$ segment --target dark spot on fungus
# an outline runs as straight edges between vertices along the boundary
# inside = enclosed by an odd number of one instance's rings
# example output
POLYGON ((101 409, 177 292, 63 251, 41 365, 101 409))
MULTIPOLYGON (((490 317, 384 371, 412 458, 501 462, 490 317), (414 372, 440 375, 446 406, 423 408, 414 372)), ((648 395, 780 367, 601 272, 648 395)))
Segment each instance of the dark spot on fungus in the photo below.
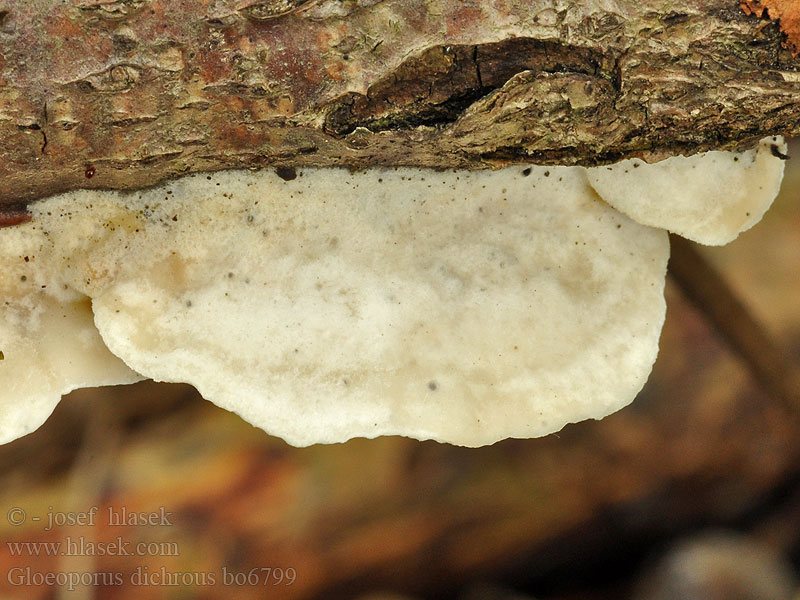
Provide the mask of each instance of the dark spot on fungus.
POLYGON ((4 355, 3 351, 0 350, 0 360, 4 360, 4 355))
POLYGON ((96 168, 92 165, 90 165, 86 167, 85 172, 85 176, 87 179, 91 179, 96 173, 96 168))
POLYGON ((771 151, 772 155, 782 160, 788 160, 790 157, 786 154, 780 151, 780 147, 776 144, 772 144, 774 145, 771 145, 771 151))
POLYGON ((526 168, 522 171, 522 175, 527 177, 528 176, 531 174, 532 170, 529 166, 528 168, 526 168))
POLYGON ((286 166, 279 166, 275 169, 278 176, 285 181, 289 181, 293 180, 298 176, 294 167, 286 166))
POLYGON ((428 384, 428 389, 432 391, 436 391, 438 388, 438 384, 434 381, 430 381, 428 384))
POLYGON ((549 171, 545 171, 544 174, 545 177, 549 177, 550 176, 550 172, 549 171))

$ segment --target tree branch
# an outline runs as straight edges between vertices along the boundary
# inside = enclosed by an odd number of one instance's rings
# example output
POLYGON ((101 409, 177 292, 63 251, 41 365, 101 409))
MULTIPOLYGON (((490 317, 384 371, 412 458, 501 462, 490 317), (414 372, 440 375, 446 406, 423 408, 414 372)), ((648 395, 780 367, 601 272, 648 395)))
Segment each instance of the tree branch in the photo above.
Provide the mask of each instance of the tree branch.
POLYGON ((742 358, 753 375, 766 392, 786 410, 796 421, 800 422, 800 376, 778 345, 716 270, 702 255, 693 243, 679 236, 670 234, 671 251, 669 271, 688 299, 695 304, 709 321, 742 358))
POLYGON ((442 168, 489 168, 512 162, 591 165, 636 156, 652 160, 675 154, 745 146, 766 134, 800 132, 800 62, 781 46, 783 36, 777 24, 743 13, 737 0, 652 0, 601 4, 587 0, 511 0, 501 3, 465 3, 458 0, 102 0, 19 2, 0 0, 0 204, 11 204, 78 187, 136 188, 189 172, 264 165, 323 166, 415 165, 442 168))

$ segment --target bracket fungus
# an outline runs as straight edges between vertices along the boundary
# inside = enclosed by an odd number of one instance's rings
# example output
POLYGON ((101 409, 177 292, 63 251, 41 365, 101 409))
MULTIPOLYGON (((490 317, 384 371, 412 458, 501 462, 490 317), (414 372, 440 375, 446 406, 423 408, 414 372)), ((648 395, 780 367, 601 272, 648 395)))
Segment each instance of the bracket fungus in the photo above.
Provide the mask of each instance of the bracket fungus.
POLYGON ((657 205, 656 225, 684 230, 686 204, 698 201, 681 195, 682 184, 696 169, 717 169, 722 177, 766 190, 757 207, 731 201, 696 236, 717 243, 753 223, 775 196, 782 172, 781 160, 761 150, 742 154, 712 153, 686 162, 637 166, 635 175, 603 168, 514 166, 496 171, 436 171, 405 168, 365 170, 302 169, 291 179, 267 170, 194 175, 140 192, 76 191, 32 204, 32 222, 0 230, 0 278, 5 304, 0 321, 0 442, 29 432, 47 417, 62 393, 75 387, 130 382, 142 377, 193 384, 204 397, 296 446, 394 434, 471 446, 485 445, 507 437, 535 437, 557 431, 570 422, 605 416, 632 402, 652 369, 665 312, 663 292, 669 249, 665 230, 638 223, 608 205, 613 203, 636 219, 657 205), (744 209, 752 219, 734 219, 744 209), (766 178, 753 184, 756 170, 766 178))
POLYGON ((778 194, 783 174, 787 148, 783 139, 777 136, 763 139, 756 148, 738 153, 713 151, 687 157, 677 156, 652 164, 636 159, 625 160, 611 166, 589 169, 589 178, 592 186, 606 202, 640 223, 662 228, 699 243, 709 245, 723 245, 733 241, 741 232, 750 228, 760 220, 778 194))

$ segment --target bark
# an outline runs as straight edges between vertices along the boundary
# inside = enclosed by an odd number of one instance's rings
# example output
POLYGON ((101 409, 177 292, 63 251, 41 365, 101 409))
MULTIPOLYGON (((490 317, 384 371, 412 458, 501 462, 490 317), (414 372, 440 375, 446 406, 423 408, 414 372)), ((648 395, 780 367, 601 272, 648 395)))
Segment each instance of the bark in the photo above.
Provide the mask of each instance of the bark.
POLYGON ((777 24, 743 12, 737 0, 516 0, 472 2, 453 0, 41 0, 35 2, 0 0, 0 207, 0 221, 13 222, 16 208, 37 197, 80 187, 137 188, 186 173, 235 167, 412 165, 442 168, 491 168, 514 162, 592 165, 636 155, 652 161, 673 154, 744 146, 767 134, 792 134, 800 130, 800 61, 781 45, 785 39, 777 24))

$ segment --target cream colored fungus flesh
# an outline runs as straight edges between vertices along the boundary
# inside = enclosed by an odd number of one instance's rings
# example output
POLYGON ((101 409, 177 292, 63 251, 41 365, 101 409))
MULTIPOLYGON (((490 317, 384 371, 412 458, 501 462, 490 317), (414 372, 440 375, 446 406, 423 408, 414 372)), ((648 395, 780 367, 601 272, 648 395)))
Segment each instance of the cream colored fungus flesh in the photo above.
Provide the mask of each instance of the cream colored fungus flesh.
POLYGON ((636 223, 606 204, 611 202, 635 218, 711 243, 720 243, 748 227, 765 211, 780 184, 782 141, 775 139, 746 154, 714 153, 652 165, 577 168, 512 167, 491 172, 438 172, 416 169, 304 169, 287 182, 271 171, 232 171, 186 177, 152 189, 132 193, 85 191, 66 193, 33 204, 33 222, 0 231, 0 286, 4 297, 0 325, 0 443, 30 432, 47 418, 62 394, 77 387, 129 383, 144 378, 194 384, 204 397, 296 446, 394 434, 476 447, 509 437, 536 437, 560 430, 567 423, 606 416, 632 401, 651 371, 665 310, 663 290, 668 250, 667 232, 636 223), (734 181, 698 211, 704 220, 693 213, 703 194, 697 169, 712 174, 711 182, 734 181), (761 191, 756 201, 734 193, 736 187, 761 191))

